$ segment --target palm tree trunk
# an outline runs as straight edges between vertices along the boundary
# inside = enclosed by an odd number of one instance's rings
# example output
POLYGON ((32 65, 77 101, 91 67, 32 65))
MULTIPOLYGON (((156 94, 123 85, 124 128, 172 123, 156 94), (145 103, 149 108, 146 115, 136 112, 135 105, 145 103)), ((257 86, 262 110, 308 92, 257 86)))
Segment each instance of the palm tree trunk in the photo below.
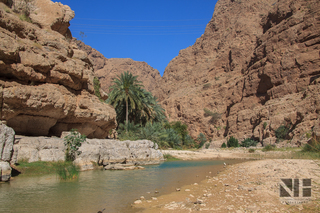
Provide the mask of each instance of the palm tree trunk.
POLYGON ((128 101, 126 98, 126 134, 128 131, 128 101))

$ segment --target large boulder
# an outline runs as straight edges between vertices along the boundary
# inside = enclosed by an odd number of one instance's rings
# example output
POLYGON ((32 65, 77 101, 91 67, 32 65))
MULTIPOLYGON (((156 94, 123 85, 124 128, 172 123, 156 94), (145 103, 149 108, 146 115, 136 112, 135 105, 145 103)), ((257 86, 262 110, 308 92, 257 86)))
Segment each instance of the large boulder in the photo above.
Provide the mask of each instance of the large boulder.
POLYGON ((4 181, 9 181, 11 177, 11 172, 12 170, 9 163, 8 162, 0 161, 0 181, 6 182, 4 181))
POLYGON ((13 129, 1 123, 0 124, 0 181, 7 181, 10 179, 11 175, 11 170, 10 163, 13 152, 13 147, 15 135, 15 133, 13 129))

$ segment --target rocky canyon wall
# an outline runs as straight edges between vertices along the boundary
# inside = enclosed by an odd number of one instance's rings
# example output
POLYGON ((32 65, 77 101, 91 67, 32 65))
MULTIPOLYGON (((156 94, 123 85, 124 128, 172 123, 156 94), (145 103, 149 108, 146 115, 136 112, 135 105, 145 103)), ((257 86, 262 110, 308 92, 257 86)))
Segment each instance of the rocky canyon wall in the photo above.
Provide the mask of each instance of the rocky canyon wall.
POLYGON ((203 35, 197 39, 194 45, 180 51, 179 55, 172 60, 167 67, 155 94, 160 100, 170 121, 180 120, 188 124, 191 135, 195 138, 201 131, 214 140, 218 140, 228 136, 234 136, 240 139, 252 137, 259 141, 274 142, 275 130, 282 125, 286 125, 289 129, 288 139, 293 139, 291 143, 296 143, 305 137, 305 133, 309 131, 319 122, 320 106, 320 54, 320 2, 316 0, 219 0, 216 5, 212 19, 208 24, 203 35), (216 123, 210 122, 210 117, 204 117, 204 107, 223 116, 216 123))
POLYGON ((134 61, 134 60, 127 58, 113 58, 107 59, 99 52, 93 48, 85 44, 81 41, 74 39, 77 44, 79 49, 82 50, 88 54, 88 58, 93 62, 94 71, 95 75, 99 78, 101 84, 101 88, 105 91, 109 92, 109 88, 112 83, 112 79, 120 75, 124 72, 128 71, 134 75, 138 76, 138 80, 142 82, 146 90, 153 93, 154 91, 159 85, 161 77, 158 71, 150 66, 145 62, 134 61))
POLYGON ((81 51, 73 41, 68 22, 74 17, 74 12, 67 6, 47 0, 22 1, 24 0, 9 1, 1 0, 0 5, 0 117, 6 124, 14 129, 17 134, 46 136, 51 135, 60 136, 61 132, 74 128, 91 138, 105 138, 116 125, 116 114, 114 108, 100 101, 94 94, 93 81, 94 75, 92 63, 85 52, 81 51))

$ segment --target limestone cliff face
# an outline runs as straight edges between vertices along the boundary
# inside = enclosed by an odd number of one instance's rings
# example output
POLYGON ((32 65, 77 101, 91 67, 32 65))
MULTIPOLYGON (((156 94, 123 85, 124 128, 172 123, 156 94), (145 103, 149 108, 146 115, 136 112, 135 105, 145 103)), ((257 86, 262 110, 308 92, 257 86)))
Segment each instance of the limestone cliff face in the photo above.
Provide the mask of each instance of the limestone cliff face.
POLYGON ((116 114, 114 108, 103 103, 94 95, 93 82, 93 66, 86 53, 78 49, 76 44, 71 42, 72 37, 68 28, 70 20, 74 17, 74 13, 70 8, 59 3, 54 3, 49 0, 35 0, 33 1, 0 1, 0 8, 0 119, 6 121, 7 125, 13 128, 17 134, 32 135, 53 135, 60 136, 61 132, 74 128, 91 138, 104 138, 109 134, 110 130, 116 127, 116 114))
POLYGON ((301 0, 219 0, 216 5, 212 19, 208 24, 203 35, 192 46, 180 51, 179 55, 172 60, 166 69, 156 94, 160 99, 162 106, 166 109, 167 117, 171 120, 180 120, 188 124, 191 135, 195 138, 201 131, 215 140, 232 135, 240 139, 248 137, 254 137, 260 141, 274 137, 274 130, 284 123, 291 127, 288 139, 300 140, 318 121, 320 110, 320 83, 320 59, 319 55, 320 43, 320 3, 316 0, 305 1, 301 0), (204 116, 204 108, 222 114, 222 119, 214 124, 209 122, 210 118, 204 116))
POLYGON ((154 92, 155 88, 157 88, 160 81, 161 77, 158 70, 154 69, 149 65, 145 62, 140 62, 127 58, 112 58, 108 59, 104 57, 101 53, 89 46, 78 40, 75 41, 80 49, 87 53, 89 58, 93 63, 95 75, 99 78, 101 85, 102 89, 108 92, 112 82, 112 79, 124 72, 127 71, 131 72, 134 75, 138 75, 138 80, 141 81, 147 91, 154 92))

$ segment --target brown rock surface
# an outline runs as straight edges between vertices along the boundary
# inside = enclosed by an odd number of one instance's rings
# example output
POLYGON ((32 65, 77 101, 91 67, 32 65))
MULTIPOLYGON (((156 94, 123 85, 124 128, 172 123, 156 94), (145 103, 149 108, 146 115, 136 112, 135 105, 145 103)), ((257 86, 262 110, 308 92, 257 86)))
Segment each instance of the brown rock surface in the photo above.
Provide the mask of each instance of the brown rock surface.
POLYGON ((112 79, 124 72, 127 71, 131 72, 134 75, 138 75, 138 80, 141 81, 145 89, 153 93, 155 89, 160 81, 161 77, 158 70, 154 69, 145 62, 140 62, 127 58, 113 58, 107 59, 99 52, 93 48, 84 44, 83 42, 74 39, 77 44, 79 48, 88 54, 88 58, 92 61, 94 68, 95 75, 99 78, 101 84, 101 88, 105 91, 109 92, 109 88, 111 85, 112 79))
MULTIPOLYGON (((33 23, 22 21, 14 11, 21 11, 15 8, 20 1, 13 1, 12 8, 6 7, 2 2, 0 9, 0 95, 1 99, 0 104, 1 120, 7 121, 8 126, 12 127, 17 134, 32 135, 53 135, 60 136, 61 132, 76 128, 82 133, 91 138, 105 138, 116 125, 116 114, 114 108, 102 102, 94 95, 93 82, 93 67, 85 52, 78 49, 76 44, 71 42, 71 35, 66 35, 73 12, 66 6, 46 0, 36 0, 27 3, 30 12, 30 17, 33 23), (38 23, 33 15, 41 17, 38 23), (50 8, 50 12, 46 11, 50 8)), ((22 5, 22 10, 26 7, 22 5)))
POLYGON ((301 0, 259 0, 255 1, 245 0, 218 0, 212 19, 208 24, 203 35, 197 39, 194 45, 180 51, 179 55, 172 60, 166 69, 155 94, 161 102, 170 121, 180 120, 188 124, 191 136, 196 137, 201 131, 214 140, 233 135, 240 139, 248 137, 253 137, 261 141, 265 138, 274 137, 274 131, 282 124, 290 124, 290 132, 287 139, 300 140, 306 132, 311 130, 319 116, 320 90, 319 80, 320 74, 320 59, 319 54, 320 42, 320 1, 312 0, 307 1, 301 0), (209 123, 210 117, 204 117, 204 108, 221 113, 223 118, 214 124, 209 123))

